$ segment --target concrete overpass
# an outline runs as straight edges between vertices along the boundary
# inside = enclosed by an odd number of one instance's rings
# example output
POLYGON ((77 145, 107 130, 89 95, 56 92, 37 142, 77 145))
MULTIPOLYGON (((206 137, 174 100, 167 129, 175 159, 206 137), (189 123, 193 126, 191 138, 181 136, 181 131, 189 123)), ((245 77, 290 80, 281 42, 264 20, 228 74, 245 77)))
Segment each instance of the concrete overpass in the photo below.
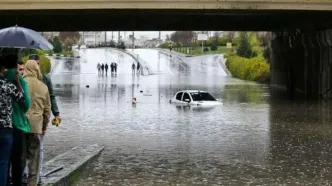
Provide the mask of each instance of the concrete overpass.
POLYGON ((305 24, 315 27, 324 28, 330 27, 330 21, 332 6, 332 1, 328 0, 0 0, 0 28, 17 24, 41 31, 78 30, 93 31, 112 30, 218 30, 275 30, 284 27, 299 27, 305 24))

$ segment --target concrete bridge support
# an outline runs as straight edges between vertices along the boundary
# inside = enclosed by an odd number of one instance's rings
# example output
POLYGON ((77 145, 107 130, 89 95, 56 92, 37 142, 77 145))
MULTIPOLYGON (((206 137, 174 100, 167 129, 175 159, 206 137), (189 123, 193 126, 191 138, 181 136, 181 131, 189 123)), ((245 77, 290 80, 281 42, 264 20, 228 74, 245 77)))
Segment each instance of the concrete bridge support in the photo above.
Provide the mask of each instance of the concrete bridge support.
POLYGON ((332 29, 324 30, 306 30, 294 29, 292 30, 286 30, 278 32, 274 32, 272 41, 271 42, 271 84, 280 87, 286 88, 290 98, 294 98, 295 93, 302 93, 306 99, 331 99, 332 97, 332 29))

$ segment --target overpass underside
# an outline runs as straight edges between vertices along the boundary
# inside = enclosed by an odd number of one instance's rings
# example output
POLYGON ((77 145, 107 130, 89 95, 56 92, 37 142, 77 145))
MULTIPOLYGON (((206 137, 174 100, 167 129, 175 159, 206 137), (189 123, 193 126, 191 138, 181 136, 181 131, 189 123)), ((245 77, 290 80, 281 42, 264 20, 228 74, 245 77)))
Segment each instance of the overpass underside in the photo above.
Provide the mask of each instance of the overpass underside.
POLYGON ((174 30, 202 30, 255 31, 272 31, 279 30, 283 28, 312 28, 319 29, 332 28, 332 11, 281 10, 225 9, 74 9, 70 10, 66 9, 49 9, 45 10, 0 10, 0 27, 8 27, 16 24, 22 26, 28 27, 40 31, 103 31, 107 30, 112 31, 129 30, 137 31, 174 30))
MULTIPOLYGON (((0 28, 9 26, 18 25, 41 31, 119 31, 126 30, 130 31, 183 30, 213 30, 236 31, 272 31, 274 35, 271 45, 271 84, 286 87, 290 96, 297 92, 302 92, 306 99, 332 98, 332 2, 328 0, 309 0, 301 2, 293 0, 278 0, 282 2, 295 2, 278 6, 270 0, 272 4, 264 5, 269 0, 255 0, 256 4, 243 4, 246 0, 221 0, 217 1, 207 0, 201 0, 203 5, 189 4, 200 1, 186 0, 172 0, 173 4, 167 4, 167 0, 163 5, 161 0, 144 0, 141 5, 134 2, 141 0, 96 0, 34 0, 34 2, 40 1, 41 8, 29 3, 32 0, 13 0, 4 2, 9 6, 0 6, 0 28), (73 5, 57 4, 55 2, 73 2, 73 5), (213 6, 219 2, 224 2, 223 6, 213 6), (132 2, 131 6, 120 3, 122 2, 132 2), (114 4, 101 4, 107 2, 114 2, 114 4), (23 1, 22 5, 14 2, 23 1), (87 3, 79 5, 79 1, 87 3), (150 7, 149 2, 156 5, 150 7), (203 2, 208 3, 205 7, 203 2), (101 3, 92 3, 97 1, 101 3)), ((4 0, 0 0, 1 5, 4 0)))

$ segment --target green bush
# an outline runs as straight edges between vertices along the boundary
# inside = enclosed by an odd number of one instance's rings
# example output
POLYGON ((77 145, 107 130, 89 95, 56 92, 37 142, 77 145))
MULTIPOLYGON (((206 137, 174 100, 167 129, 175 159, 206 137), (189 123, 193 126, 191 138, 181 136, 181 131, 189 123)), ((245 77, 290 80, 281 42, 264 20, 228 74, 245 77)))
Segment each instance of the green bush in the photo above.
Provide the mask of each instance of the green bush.
POLYGON ((234 77, 245 80, 258 81, 265 81, 269 79, 270 75, 270 67, 269 65, 263 57, 259 56, 260 57, 250 58, 250 59, 237 56, 227 55, 226 54, 227 58, 226 65, 228 69, 232 74, 234 77))
POLYGON ((228 38, 226 36, 222 36, 224 37, 219 38, 219 42, 218 45, 221 46, 226 46, 228 41, 228 38))
POLYGON ((210 49, 212 50, 210 51, 216 51, 218 48, 218 46, 213 44, 210 49))
POLYGON ((207 48, 206 46, 203 50, 204 52, 208 52, 209 50, 208 46, 207 48))
MULTIPOLYGON (((40 68, 42 73, 44 74, 48 74, 51 70, 51 62, 49 58, 48 58, 44 55, 40 55, 40 68)), ((25 64, 28 59, 28 56, 24 56, 22 59, 25 64)))

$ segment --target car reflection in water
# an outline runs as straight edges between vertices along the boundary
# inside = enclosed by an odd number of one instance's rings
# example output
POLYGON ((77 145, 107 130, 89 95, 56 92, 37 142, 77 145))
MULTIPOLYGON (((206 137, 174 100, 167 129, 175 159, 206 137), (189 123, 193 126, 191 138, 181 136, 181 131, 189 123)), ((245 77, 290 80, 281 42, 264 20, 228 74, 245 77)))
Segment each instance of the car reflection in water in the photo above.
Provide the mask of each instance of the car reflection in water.
POLYGON ((216 105, 203 106, 197 105, 188 105, 178 104, 174 104, 176 105, 176 109, 179 111, 184 112, 188 111, 203 112, 208 112, 212 110, 218 106, 216 105))

